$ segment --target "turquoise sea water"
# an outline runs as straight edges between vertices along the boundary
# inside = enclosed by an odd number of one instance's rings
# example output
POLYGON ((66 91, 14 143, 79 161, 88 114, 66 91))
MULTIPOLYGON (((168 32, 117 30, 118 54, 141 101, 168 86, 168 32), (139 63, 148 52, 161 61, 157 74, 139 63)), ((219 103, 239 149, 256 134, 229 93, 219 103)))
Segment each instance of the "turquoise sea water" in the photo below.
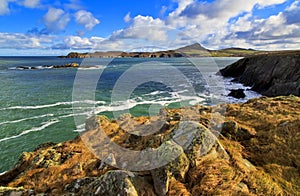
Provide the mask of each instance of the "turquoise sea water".
MULTIPOLYGON (((184 58, 164 59, 136 59, 132 58, 112 59, 94 59, 84 60, 80 69, 74 68, 53 69, 45 66, 58 65, 74 62, 81 63, 81 59, 59 59, 55 57, 0 57, 0 146, 0 173, 12 168, 23 151, 31 151, 39 144, 46 142, 59 142, 72 139, 83 129, 84 125, 76 126, 74 122, 74 116, 81 116, 85 118, 93 113, 101 113, 112 117, 116 117, 113 112, 129 112, 135 116, 155 114, 162 107, 177 107, 195 104, 211 104, 208 84, 204 78, 215 78, 219 85, 226 85, 226 90, 231 85, 235 85, 215 74, 215 69, 210 68, 216 65, 221 68, 234 62, 239 58, 206 58, 198 59, 198 66, 205 67, 207 72, 203 73, 190 61, 184 58), (92 113, 73 113, 72 106, 75 102, 77 108, 82 104, 91 104, 96 106, 92 113), (84 94, 90 91, 88 87, 89 83, 85 83, 84 76, 87 81, 93 77, 98 81, 94 89, 95 99, 86 99, 84 94), (81 75, 80 85, 82 89, 76 90, 83 93, 82 99, 74 98, 74 81, 81 75), (126 94, 127 86, 131 87, 132 92, 126 94), (193 87, 194 93, 190 94, 188 89, 193 87), (157 79, 150 80, 155 75, 157 79), (120 89, 114 90, 119 85, 120 89), (184 82, 179 78, 185 78, 184 82), (125 92, 124 98, 121 93, 125 92), (28 67, 32 69, 22 69, 28 67)), ((249 90, 247 99, 257 95, 249 90)), ((225 93, 223 99, 231 102, 236 100, 226 98, 225 93)))

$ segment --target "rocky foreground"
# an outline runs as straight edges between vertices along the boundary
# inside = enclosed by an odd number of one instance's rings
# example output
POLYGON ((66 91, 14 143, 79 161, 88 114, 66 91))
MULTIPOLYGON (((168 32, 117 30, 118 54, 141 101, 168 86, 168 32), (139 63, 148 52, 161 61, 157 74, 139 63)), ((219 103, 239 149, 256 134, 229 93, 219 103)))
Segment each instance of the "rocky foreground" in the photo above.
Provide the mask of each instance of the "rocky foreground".
POLYGON ((242 59, 231 65, 221 70, 220 71, 223 76, 228 77, 234 77, 236 82, 242 83, 247 86, 251 86, 253 90, 258 92, 264 95, 268 96, 291 95, 289 94, 300 96, 300 52, 289 53, 283 53, 263 55, 249 57, 242 59))
MULTIPOLYGON (((88 119, 86 127, 88 131, 81 136, 71 141, 55 144, 50 143, 41 145, 33 152, 24 152, 16 166, 10 171, 0 177, 0 195, 19 194, 27 195, 41 193, 52 195, 72 194, 77 195, 194 195, 300 195, 300 109, 300 98, 294 96, 269 98, 265 97, 250 100, 242 104, 232 104, 212 107, 196 106, 180 109, 162 110, 159 115, 151 118, 147 117, 133 117, 127 114, 116 120, 110 120, 102 116, 95 117, 88 119), (145 171, 133 172, 114 167, 123 160, 114 157, 112 153, 108 158, 111 165, 106 164, 97 158, 87 147, 83 141, 87 139, 92 143, 99 144, 99 134, 102 130, 116 143, 125 148, 132 150, 140 150, 150 148, 159 148, 166 158, 171 146, 174 151, 181 152, 179 157, 162 167, 145 171), (146 136, 138 136, 128 133, 133 130, 138 130, 142 125, 157 133, 146 136), (181 139, 186 137, 191 132, 193 137, 188 144, 182 146, 178 145, 181 139), (226 106, 226 119, 222 122, 221 110, 226 106), (221 128, 221 133, 217 132, 218 128, 221 128), (158 126, 162 122, 162 126, 158 126)), ((101 150, 105 151, 105 145, 101 150)))

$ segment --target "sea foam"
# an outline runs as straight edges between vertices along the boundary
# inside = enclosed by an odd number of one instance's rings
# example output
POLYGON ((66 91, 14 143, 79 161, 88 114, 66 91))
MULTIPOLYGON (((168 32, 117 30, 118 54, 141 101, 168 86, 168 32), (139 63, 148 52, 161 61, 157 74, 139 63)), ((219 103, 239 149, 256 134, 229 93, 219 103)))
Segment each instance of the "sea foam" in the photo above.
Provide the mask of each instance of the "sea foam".
POLYGON ((59 122, 61 121, 57 120, 53 120, 55 121, 51 121, 45 122, 46 123, 42 125, 43 126, 33 128, 28 130, 22 131, 20 134, 4 138, 0 139, 0 143, 1 142, 17 138, 32 132, 40 131, 50 126, 59 122))

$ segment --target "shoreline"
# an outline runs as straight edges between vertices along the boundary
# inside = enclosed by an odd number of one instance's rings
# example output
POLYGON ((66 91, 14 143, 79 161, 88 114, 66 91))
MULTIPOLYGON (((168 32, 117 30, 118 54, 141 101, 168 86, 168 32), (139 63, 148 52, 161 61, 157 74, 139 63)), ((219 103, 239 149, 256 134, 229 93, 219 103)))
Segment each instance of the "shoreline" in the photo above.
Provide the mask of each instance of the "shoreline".
MULTIPOLYGON (((111 192, 120 194, 124 194, 128 190, 133 194, 159 195, 192 194, 200 193, 207 194, 227 193, 236 194, 263 194, 267 195, 280 194, 296 194, 300 192, 300 176, 298 172, 300 168, 299 152, 297 148, 300 138, 296 137, 300 126, 299 115, 300 97, 291 95, 287 96, 276 96, 275 94, 271 97, 263 96, 251 99, 243 103, 233 103, 209 106, 197 105, 179 108, 161 110, 159 114, 152 117, 124 115, 117 119, 112 119, 102 116, 97 116, 87 119, 85 132, 75 139, 56 144, 41 145, 32 152, 23 153, 15 168, 1 175, 0 185, 14 187, 24 186, 22 193, 28 192, 59 194, 79 194, 96 193, 107 194, 111 192), (102 141, 102 130, 115 143, 122 147, 131 150, 142 151, 142 157, 135 157, 133 153, 121 157, 116 154, 108 154, 102 149, 107 149, 106 143, 102 141), (164 156, 163 160, 171 158, 169 162, 161 165, 159 154, 148 157, 142 149, 158 149, 164 156), (155 134, 142 136, 142 126, 148 130, 156 130, 155 134), (179 154, 174 160, 169 152, 170 148, 178 150, 179 154), (195 136, 188 144, 182 143, 182 139, 190 138, 188 132, 195 136), (224 122, 222 118, 223 106, 226 111, 224 122), (104 153, 104 157, 99 158, 97 152, 104 153), (170 140, 175 138, 175 144, 171 145, 170 140), (149 170, 138 170, 141 166, 149 170), (278 170, 282 171, 286 175, 278 174, 278 170), (32 179, 32 175, 36 176, 37 181, 32 179), (57 182, 62 186, 57 188, 57 182)), ((221 70, 222 75, 234 77, 236 82, 240 81, 243 73, 252 69, 256 62, 251 60, 255 59, 259 60, 263 57, 250 57, 250 65, 249 58, 244 58, 222 70, 229 70, 237 75, 224 74, 221 70)), ((290 72, 285 63, 283 73, 290 72)), ((269 62, 274 58, 268 56, 269 62)), ((264 70, 264 66, 257 67, 264 70)))
MULTIPOLYGON (((127 116, 122 118, 121 121, 110 120, 105 117, 101 117, 92 118, 86 122, 88 131, 73 140, 51 145, 42 145, 33 152, 23 153, 22 157, 14 170, 8 172, 3 176, 11 176, 12 180, 9 185, 17 188, 20 183, 24 184, 25 190, 32 190, 30 183, 34 183, 29 176, 33 173, 39 172, 39 183, 34 185, 36 192, 41 193, 45 191, 42 184, 48 184, 52 193, 62 194, 71 193, 76 190, 77 193, 93 192, 93 188, 88 185, 93 182, 102 183, 101 179, 108 175, 114 175, 115 183, 122 182, 123 170, 115 166, 103 165, 104 171, 99 169, 101 163, 90 150, 83 141, 86 139, 93 142, 93 138, 97 138, 97 128, 100 124, 107 134, 112 136, 113 141, 120 145, 134 148, 137 150, 149 145, 161 145, 160 139, 167 137, 174 132, 176 136, 178 128, 172 129, 183 119, 195 120, 195 114, 200 115, 198 123, 202 130, 211 131, 209 120, 212 111, 211 108, 218 110, 219 106, 213 106, 211 107, 198 105, 179 109, 172 109, 168 111, 168 115, 171 119, 166 127, 158 134, 152 136, 138 137, 133 137, 122 131, 119 126, 124 122, 133 127, 148 121, 149 117, 135 117, 127 116), (78 189, 73 189, 78 179, 89 177, 91 181, 81 184, 78 189), (68 164, 68 178, 65 180, 55 173, 65 169, 68 164), (55 179, 55 181, 42 180, 49 171, 54 172, 53 176, 46 177, 55 179), (55 186, 56 181, 60 181, 63 185, 62 189, 55 186), (21 168, 26 169, 25 173, 20 174, 21 168), (78 163, 82 164, 78 170, 76 166, 78 163), (80 172, 73 176, 70 174, 75 172, 80 172), (71 156, 65 160, 65 156, 71 156), (118 176, 120 171, 122 176, 118 176), (19 176, 14 179, 14 175, 19 176), (138 141, 138 145, 134 144, 138 141), (97 171, 101 173, 93 173, 97 171)), ((300 114, 300 110, 294 110, 300 105, 300 98, 293 96, 279 96, 281 97, 270 98, 264 97, 252 99, 242 104, 227 104, 226 118, 220 135, 215 142, 216 147, 208 147, 215 149, 208 151, 200 157, 196 159, 192 155, 188 148, 184 150, 185 155, 178 160, 184 161, 179 163, 184 165, 175 165, 171 162, 172 167, 165 166, 176 173, 172 168, 192 174, 197 170, 201 168, 206 168, 210 165, 202 165, 201 159, 214 159, 213 163, 217 163, 221 161, 223 166, 228 166, 229 170, 244 171, 248 189, 243 191, 251 192, 250 184, 263 179, 259 172, 263 172, 256 166, 265 167, 262 163, 265 161, 278 161, 280 167, 281 156, 275 155, 281 151, 269 151, 267 156, 264 151, 264 147, 265 137, 273 138, 273 134, 264 133, 264 130, 274 131, 280 137, 287 137, 283 135, 280 135, 281 131, 290 126, 297 127, 297 119, 300 114), (239 148, 238 145, 241 145, 248 150, 243 153, 250 153, 250 157, 242 155, 240 151, 231 151, 235 148, 239 148), (187 168, 185 163, 199 159, 199 168, 191 165, 187 168), (258 175, 257 178, 251 178, 246 175, 250 170, 253 175, 258 175), (278 115, 288 113, 289 115, 288 119, 284 116, 279 117, 278 115), (235 161, 239 161, 240 167, 233 166, 235 161), (272 120, 275 114, 277 117, 276 122, 272 120), (258 128, 263 125, 267 126, 264 128, 258 128), (280 107, 273 107, 276 105, 283 105, 280 107), (227 163, 233 161, 232 165, 227 163), (237 157, 242 156, 243 160, 237 157), (257 148, 262 149, 257 151, 257 148)), ((257 188, 259 191, 263 187, 267 189, 277 187, 276 191, 292 191, 288 188, 280 188, 280 184, 277 184, 277 180, 273 181, 269 181, 266 185, 261 184, 257 188)), ((185 178, 180 178, 173 176, 170 180, 169 191, 172 191, 178 184, 183 183, 185 178)), ((145 180, 143 176, 152 176, 153 180, 159 177, 150 172, 132 172, 134 177, 145 180)), ((288 180, 283 177, 274 177, 272 173, 267 172, 262 175, 281 180, 288 180)), ((147 184, 146 189, 157 193, 159 190, 147 184)), ((283 159, 286 161, 292 161, 290 154, 283 159)), ((134 184, 134 189, 138 192, 141 186, 134 184)), ((118 187, 114 192, 122 191, 123 187, 118 187)), ((155 121, 150 121, 150 125, 155 126, 155 121)), ((278 146, 283 145, 272 139, 278 146)), ((221 186, 215 189, 222 190, 221 186)), ((273 148, 271 142, 268 146, 273 148)), ((207 176, 211 170, 207 170, 207 176)), ((129 181, 134 180, 130 176, 129 181)), ((154 119, 161 119, 161 116, 154 119)), ((293 134, 291 131, 286 134, 293 134)), ((201 145, 208 145, 200 142, 201 145)), ((114 158, 120 161, 118 157, 114 158)), ((292 169, 291 165, 288 169, 292 169)), ((193 189, 186 189, 190 191, 193 189)), ((222 191, 229 191, 225 189, 222 191)))

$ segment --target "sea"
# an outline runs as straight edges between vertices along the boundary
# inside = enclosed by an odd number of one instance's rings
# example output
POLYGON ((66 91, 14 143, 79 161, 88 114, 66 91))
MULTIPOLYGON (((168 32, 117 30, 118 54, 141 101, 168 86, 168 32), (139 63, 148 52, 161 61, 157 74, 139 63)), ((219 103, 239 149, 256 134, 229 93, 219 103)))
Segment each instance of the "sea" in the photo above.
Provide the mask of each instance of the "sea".
POLYGON ((210 57, 198 58, 161 58, 157 59, 143 58, 102 58, 80 59, 65 59, 54 57, 0 57, 0 151, 0 174, 14 167, 22 152, 34 150, 40 143, 52 142, 56 143, 72 139, 85 130, 84 119, 96 114, 105 115, 111 118, 116 118, 125 113, 129 113, 134 116, 155 115, 164 107, 175 108, 198 104, 209 105, 224 103, 244 102, 251 98, 261 96, 243 85, 232 82, 230 78, 224 78, 217 74, 218 70, 240 59, 241 58, 214 58, 210 57), (229 89, 245 88, 246 98, 238 100, 227 96, 229 89), (55 65, 64 65, 69 63, 79 63, 79 68, 54 68, 55 65), (79 116, 83 123, 76 122, 79 116))

